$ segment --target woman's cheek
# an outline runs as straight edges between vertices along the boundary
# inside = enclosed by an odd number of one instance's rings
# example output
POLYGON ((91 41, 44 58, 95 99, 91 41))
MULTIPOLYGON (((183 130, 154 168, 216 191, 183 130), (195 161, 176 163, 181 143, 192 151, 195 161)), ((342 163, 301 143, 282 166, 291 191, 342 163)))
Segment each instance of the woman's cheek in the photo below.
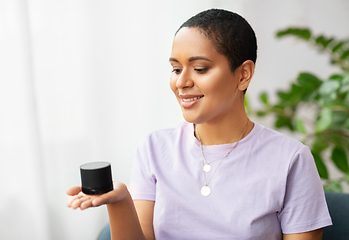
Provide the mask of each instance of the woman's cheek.
POLYGON ((170 81, 170 87, 173 92, 176 93, 176 77, 172 75, 171 74, 170 81))

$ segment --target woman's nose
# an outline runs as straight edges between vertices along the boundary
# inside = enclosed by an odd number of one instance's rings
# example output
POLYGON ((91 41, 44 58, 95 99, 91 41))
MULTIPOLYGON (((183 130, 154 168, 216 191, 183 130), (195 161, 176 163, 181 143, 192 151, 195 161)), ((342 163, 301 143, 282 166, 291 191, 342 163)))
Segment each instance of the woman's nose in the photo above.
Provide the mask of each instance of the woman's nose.
POLYGON ((180 75, 177 80, 176 85, 177 88, 182 89, 180 88, 185 88, 192 87, 194 84, 193 80, 192 80, 190 75, 186 70, 182 70, 181 74, 180 75))

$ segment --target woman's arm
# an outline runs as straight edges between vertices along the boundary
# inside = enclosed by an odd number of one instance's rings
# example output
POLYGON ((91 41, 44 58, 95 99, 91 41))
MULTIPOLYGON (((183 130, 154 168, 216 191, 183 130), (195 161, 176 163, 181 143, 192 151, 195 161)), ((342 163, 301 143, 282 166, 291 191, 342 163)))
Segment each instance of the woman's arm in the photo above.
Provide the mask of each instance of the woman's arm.
MULTIPOLYGON (((146 240, 153 239, 154 234, 150 232, 149 227, 151 224, 147 222, 149 218, 149 212, 154 211, 150 208, 154 206, 154 203, 150 204, 137 204, 137 211, 136 210, 134 203, 128 190, 125 184, 118 182, 114 184, 114 190, 102 195, 96 196, 88 195, 81 193, 81 187, 76 187, 70 188, 67 192, 67 194, 73 196, 68 202, 68 206, 74 209, 78 208, 85 209, 100 206, 106 204, 107 206, 110 224, 112 240, 146 240), (139 218, 136 211, 140 212, 140 218, 143 226, 146 226, 146 238, 142 230, 139 218), (147 206, 147 210, 142 208, 147 206)), ((151 222, 152 220, 152 214, 151 216, 151 222)))
POLYGON ((143 232, 147 240, 155 240, 154 230, 153 225, 153 221, 154 207, 155 203, 154 201, 140 200, 135 200, 134 203, 138 216, 141 226, 143 232))
POLYGON ((322 240, 323 231, 322 227, 321 229, 319 229, 307 232, 294 234, 284 234, 283 236, 283 240, 322 240))

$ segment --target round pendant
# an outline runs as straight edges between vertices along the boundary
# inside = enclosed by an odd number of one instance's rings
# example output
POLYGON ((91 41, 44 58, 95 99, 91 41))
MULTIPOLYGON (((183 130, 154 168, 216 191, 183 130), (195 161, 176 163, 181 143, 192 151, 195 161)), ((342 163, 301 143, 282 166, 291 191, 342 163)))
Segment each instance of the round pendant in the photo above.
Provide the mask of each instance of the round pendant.
POLYGON ((211 166, 207 164, 203 166, 203 171, 205 172, 209 172, 211 170, 211 166))
POLYGON ((209 187, 207 186, 205 186, 201 188, 201 193, 203 196, 207 196, 210 195, 211 191, 209 187))

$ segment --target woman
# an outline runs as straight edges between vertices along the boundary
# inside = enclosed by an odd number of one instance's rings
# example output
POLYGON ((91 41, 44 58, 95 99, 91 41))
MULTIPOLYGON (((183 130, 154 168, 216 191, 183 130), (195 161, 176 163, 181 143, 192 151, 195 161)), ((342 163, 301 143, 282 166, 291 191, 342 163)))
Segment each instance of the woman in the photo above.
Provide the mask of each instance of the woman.
POLYGON ((173 68, 171 75, 170 85, 181 107, 183 115, 186 121, 175 128, 154 132, 141 142, 138 148, 129 191, 123 183, 115 183, 115 190, 100 196, 89 196, 82 194, 80 187, 70 188, 67 193, 74 197, 68 202, 68 207, 84 209, 105 204, 107 205, 111 229, 112 239, 223 239, 307 240, 322 238, 322 228, 331 224, 320 180, 309 148, 294 140, 250 121, 245 113, 244 104, 244 95, 254 73, 257 48, 255 34, 245 19, 234 13, 223 10, 212 9, 200 13, 187 21, 180 27, 174 38, 170 61, 173 68))

